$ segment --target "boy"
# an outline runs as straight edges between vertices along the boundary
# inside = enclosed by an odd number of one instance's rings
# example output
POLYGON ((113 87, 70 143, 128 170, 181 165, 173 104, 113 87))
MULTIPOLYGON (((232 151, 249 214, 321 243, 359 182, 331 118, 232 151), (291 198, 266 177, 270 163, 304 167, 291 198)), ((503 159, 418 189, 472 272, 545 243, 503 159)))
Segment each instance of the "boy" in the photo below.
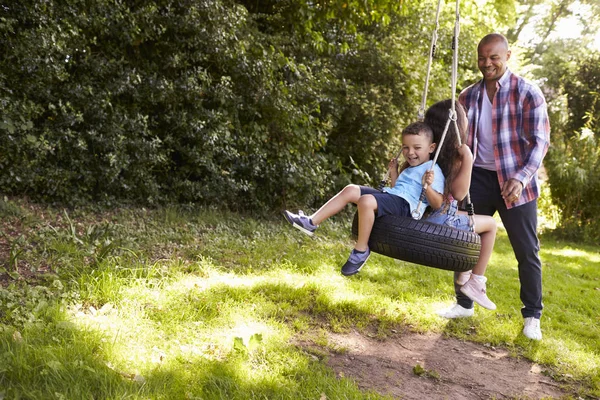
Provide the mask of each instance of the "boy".
POLYGON ((327 202, 311 216, 307 216, 301 211, 297 214, 284 210, 284 216, 294 227, 311 236, 320 224, 328 218, 338 213, 349 203, 357 204, 359 217, 358 238, 355 245, 341 271, 343 275, 348 276, 358 273, 369 257, 368 240, 376 217, 380 217, 389 214, 401 216, 411 216, 412 211, 417 209, 422 190, 425 186, 425 197, 419 209, 419 219, 428 205, 435 209, 441 207, 443 200, 444 176, 438 164, 432 167, 431 157, 437 145, 433 142, 433 132, 426 123, 416 122, 407 126, 402 132, 402 154, 405 160, 399 171, 397 158, 392 159, 389 164, 391 181, 395 183, 393 187, 386 187, 381 191, 369 187, 350 184, 327 202))

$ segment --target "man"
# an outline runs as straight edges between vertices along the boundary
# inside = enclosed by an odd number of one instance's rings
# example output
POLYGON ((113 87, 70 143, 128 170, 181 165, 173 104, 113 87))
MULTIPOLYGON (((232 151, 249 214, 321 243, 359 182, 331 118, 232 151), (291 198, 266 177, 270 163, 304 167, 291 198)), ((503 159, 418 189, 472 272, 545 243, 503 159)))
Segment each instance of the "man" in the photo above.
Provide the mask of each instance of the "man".
MULTIPOLYGON (((537 232, 537 199, 539 195, 537 172, 548 149, 550 130, 546 101, 540 89, 533 83, 513 73, 506 67, 511 55, 506 37, 497 33, 484 36, 478 46, 478 66, 483 76, 482 80, 461 91, 459 101, 468 110, 469 130, 467 143, 473 151, 475 158, 470 190, 472 202, 478 214, 492 215, 497 211, 505 227, 517 261, 521 287, 520 296, 523 306, 521 312, 524 319, 523 335, 534 340, 541 340, 540 318, 542 313, 542 273, 537 232)), ((438 313, 447 319, 473 316, 473 302, 460 292, 460 284, 466 280, 464 274, 455 273, 455 288, 457 303, 450 308, 438 313)))

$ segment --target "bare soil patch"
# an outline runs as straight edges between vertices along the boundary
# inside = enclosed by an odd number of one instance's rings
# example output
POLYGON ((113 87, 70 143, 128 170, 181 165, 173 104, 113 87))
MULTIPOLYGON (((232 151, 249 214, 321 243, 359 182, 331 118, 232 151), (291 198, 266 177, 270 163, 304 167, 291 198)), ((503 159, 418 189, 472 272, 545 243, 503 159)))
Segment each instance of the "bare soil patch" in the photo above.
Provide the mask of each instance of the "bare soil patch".
MULTIPOLYGON (((329 334, 329 348, 318 348, 327 354, 326 361, 338 376, 353 379, 362 389, 368 389, 400 399, 445 399, 456 400, 487 399, 552 399, 573 398, 573 394, 544 374, 544 368, 525 359, 512 357, 507 350, 445 337, 439 334, 424 334, 406 333, 380 341, 355 332, 346 334, 329 334)), ((314 344, 304 343, 304 347, 315 348, 314 344)))

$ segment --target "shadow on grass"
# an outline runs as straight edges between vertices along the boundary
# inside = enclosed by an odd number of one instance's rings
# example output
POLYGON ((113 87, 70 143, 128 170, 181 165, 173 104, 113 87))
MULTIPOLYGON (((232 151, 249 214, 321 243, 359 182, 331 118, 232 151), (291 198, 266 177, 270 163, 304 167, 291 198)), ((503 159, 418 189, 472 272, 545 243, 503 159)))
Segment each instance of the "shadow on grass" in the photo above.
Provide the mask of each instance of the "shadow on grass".
MULTIPOLYGON (((146 365, 126 370, 120 370, 130 354, 115 354, 113 346, 119 335, 111 338, 94 330, 82 329, 63 319, 64 315, 56 311, 45 320, 19 330, 5 329, 0 335, 0 397, 14 399, 257 399, 319 399, 324 393, 327 398, 382 399, 379 395, 361 390, 350 381, 337 378, 326 366, 294 346, 277 340, 259 345, 253 350, 243 347, 233 349, 217 359, 201 355, 189 356, 169 355, 158 361, 150 368, 146 365)), ((278 288, 261 287, 256 292, 279 292, 278 288)), ((227 296, 230 291, 218 290, 212 294, 227 296)), ((129 351, 134 352, 137 343, 128 343, 129 351)), ((141 336, 138 341, 142 342, 146 339, 141 336)))
POLYGON ((123 393, 134 393, 139 389, 138 385, 126 378, 120 373, 109 367, 104 349, 106 344, 103 338, 94 331, 80 330, 70 323, 60 319, 31 324, 19 330, 5 327, 0 336, 0 392, 6 399, 56 399, 101 398, 123 398, 123 393))

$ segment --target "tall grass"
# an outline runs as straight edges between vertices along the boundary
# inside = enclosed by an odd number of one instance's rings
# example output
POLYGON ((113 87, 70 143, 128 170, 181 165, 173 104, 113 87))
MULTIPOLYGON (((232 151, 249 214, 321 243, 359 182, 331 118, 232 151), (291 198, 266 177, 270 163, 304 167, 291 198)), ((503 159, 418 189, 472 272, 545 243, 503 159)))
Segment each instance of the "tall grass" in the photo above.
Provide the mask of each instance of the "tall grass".
POLYGON ((451 322, 436 317, 435 310, 453 301, 450 272, 405 263, 375 254, 359 275, 347 279, 338 273, 351 248, 349 215, 339 215, 321 228, 313 240, 287 226, 282 218, 264 219, 210 209, 184 211, 176 208, 157 210, 123 209, 105 212, 41 210, 13 200, 1 207, 4 226, 20 227, 10 234, 26 236, 28 246, 17 267, 19 279, 5 278, 0 294, 0 398, 53 399, 320 399, 385 399, 381 395, 360 390, 351 380, 335 376, 323 361, 323 354, 309 351, 295 344, 308 339, 328 348, 327 332, 343 332, 353 329, 374 331, 382 338, 398 328, 424 332, 442 332, 455 337, 508 348, 515 354, 543 364, 559 382, 582 385, 579 395, 600 396, 600 295, 600 248, 542 238, 542 257, 544 264, 544 293, 543 342, 531 342, 523 337, 516 262, 505 234, 501 230, 488 271, 488 292, 499 308, 494 312, 477 308, 475 318, 451 322))

